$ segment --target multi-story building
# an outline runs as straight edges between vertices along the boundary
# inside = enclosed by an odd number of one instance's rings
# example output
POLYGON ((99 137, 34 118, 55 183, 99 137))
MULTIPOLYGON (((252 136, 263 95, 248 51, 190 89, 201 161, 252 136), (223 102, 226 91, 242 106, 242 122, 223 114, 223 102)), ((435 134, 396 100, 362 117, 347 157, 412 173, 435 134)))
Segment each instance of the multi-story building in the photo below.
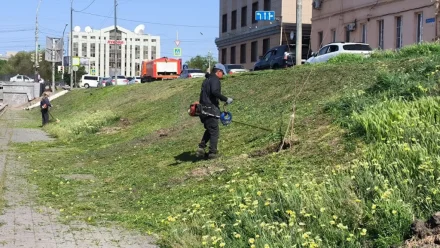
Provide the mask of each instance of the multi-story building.
MULTIPOLYGON (((271 48, 281 44, 292 44, 296 43, 296 38, 291 36, 292 31, 296 33, 296 1, 290 0, 220 0, 219 37, 216 42, 219 52, 219 62, 226 64, 242 64, 247 68, 251 69, 260 56, 263 56, 265 52, 271 48), (256 11, 275 11, 275 21, 256 21, 256 11)), ((310 40, 312 5, 312 0, 303 0, 302 13, 303 44, 307 44, 310 40)))
POLYGON ((398 49, 403 46, 424 41, 432 41, 438 36, 438 4, 439 0, 329 0, 314 0, 315 4, 312 13, 312 47, 313 51, 317 51, 321 46, 331 42, 345 41, 346 42, 362 42, 370 44, 370 47, 384 49, 398 49))
POLYGON ((122 75, 129 76, 140 76, 140 68, 142 61, 155 59, 160 57, 160 37, 146 34, 132 32, 122 27, 117 27, 116 39, 114 39, 115 35, 115 30, 113 26, 99 30, 93 30, 89 27, 83 32, 73 32, 73 57, 80 57, 82 61, 87 61, 84 65, 90 74, 98 75, 103 77, 106 76, 122 75))

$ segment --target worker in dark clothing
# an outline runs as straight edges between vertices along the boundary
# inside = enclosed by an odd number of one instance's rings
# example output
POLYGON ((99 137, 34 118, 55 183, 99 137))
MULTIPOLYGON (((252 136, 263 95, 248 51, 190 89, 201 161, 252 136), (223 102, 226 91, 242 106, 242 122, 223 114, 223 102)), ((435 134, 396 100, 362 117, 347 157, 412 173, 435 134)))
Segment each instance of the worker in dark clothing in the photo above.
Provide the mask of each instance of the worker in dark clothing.
POLYGON ((218 157, 218 153, 217 147, 219 136, 219 119, 220 113, 219 100, 231 105, 234 99, 225 97, 221 92, 221 86, 220 79, 226 74, 226 70, 223 64, 218 63, 214 67, 211 74, 210 73, 209 78, 205 79, 202 85, 201 90, 199 102, 202 106, 204 112, 207 113, 200 116, 201 121, 204 125, 205 131, 197 151, 197 156, 201 157, 205 155, 205 149, 208 142, 210 142, 209 152, 207 156, 209 160, 218 157))
POLYGON ((46 125, 49 121, 49 107, 53 107, 52 106, 49 100, 49 94, 46 92, 44 92, 43 97, 40 103, 40 107, 42 115, 42 126, 46 125))

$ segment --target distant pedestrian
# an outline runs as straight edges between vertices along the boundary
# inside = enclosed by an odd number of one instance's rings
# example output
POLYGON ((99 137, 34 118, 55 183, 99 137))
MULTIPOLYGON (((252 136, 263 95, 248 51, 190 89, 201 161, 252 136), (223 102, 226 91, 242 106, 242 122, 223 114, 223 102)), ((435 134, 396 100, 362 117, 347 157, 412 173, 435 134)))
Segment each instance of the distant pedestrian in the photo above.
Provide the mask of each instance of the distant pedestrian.
POLYGON ((43 97, 40 103, 40 105, 42 116, 42 126, 45 126, 48 122, 49 124, 49 107, 53 107, 52 106, 49 100, 49 94, 48 92, 44 92, 43 95, 43 97))

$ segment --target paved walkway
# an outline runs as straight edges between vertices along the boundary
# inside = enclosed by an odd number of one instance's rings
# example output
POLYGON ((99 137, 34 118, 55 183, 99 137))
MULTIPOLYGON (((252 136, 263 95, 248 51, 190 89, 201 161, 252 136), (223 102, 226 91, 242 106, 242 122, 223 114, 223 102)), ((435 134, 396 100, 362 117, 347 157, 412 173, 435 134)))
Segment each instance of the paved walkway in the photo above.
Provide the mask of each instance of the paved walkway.
POLYGON ((61 224, 57 220, 58 214, 50 209, 45 207, 35 205, 36 187, 28 183, 24 176, 30 170, 18 160, 18 156, 7 150, 9 142, 28 142, 32 140, 47 140, 45 133, 36 129, 13 129, 14 123, 19 117, 16 111, 7 111, 0 117, 0 199, 0 204, 4 199, 5 205, 4 211, 0 216, 0 247, 53 248, 71 248, 76 247, 80 248, 97 247, 134 247, 152 248, 157 246, 150 244, 154 241, 150 237, 118 228, 107 228, 92 226, 82 223, 61 224))

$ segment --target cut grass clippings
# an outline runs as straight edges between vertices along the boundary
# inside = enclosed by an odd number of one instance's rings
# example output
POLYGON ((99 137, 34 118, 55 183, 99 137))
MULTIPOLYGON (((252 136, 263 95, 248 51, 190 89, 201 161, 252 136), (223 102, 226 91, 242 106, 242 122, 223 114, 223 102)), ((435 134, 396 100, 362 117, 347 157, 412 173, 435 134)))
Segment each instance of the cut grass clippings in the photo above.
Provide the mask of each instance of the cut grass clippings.
POLYGON ((284 70, 255 72, 226 77, 222 82, 223 93, 234 98, 234 103, 228 107, 236 121, 265 128, 261 129, 235 123, 221 129, 219 148, 222 156, 219 160, 198 161, 193 154, 204 130, 199 119, 188 117, 187 109, 198 97, 202 79, 165 81, 146 84, 73 91, 55 101, 54 113, 64 124, 50 124, 45 130, 62 138, 50 146, 64 146, 62 151, 46 156, 47 144, 23 144, 15 146, 33 163, 34 174, 30 179, 39 186, 41 203, 63 210, 62 218, 81 219, 89 222, 116 221, 125 226, 159 234, 161 247, 387 247, 400 244, 410 236, 409 227, 414 217, 425 218, 438 209, 440 202, 438 194, 439 162, 438 90, 440 57, 436 55, 440 44, 424 44, 401 49, 398 53, 378 52, 366 60, 346 55, 324 64, 307 65, 284 70), (290 117, 293 99, 297 96, 294 131, 298 141, 290 149, 277 153, 269 149, 282 139, 290 117), (64 178, 68 174, 93 176, 94 180, 74 180, 64 178))

